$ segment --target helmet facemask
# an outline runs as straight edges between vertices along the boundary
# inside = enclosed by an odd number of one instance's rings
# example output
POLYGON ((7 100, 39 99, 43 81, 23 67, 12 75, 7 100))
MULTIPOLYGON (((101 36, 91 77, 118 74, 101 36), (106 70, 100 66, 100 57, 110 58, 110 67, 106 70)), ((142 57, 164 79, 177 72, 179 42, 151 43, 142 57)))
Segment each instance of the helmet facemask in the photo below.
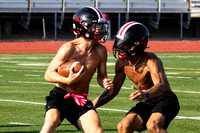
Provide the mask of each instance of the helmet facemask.
POLYGON ((147 41, 148 37, 142 37, 142 38, 138 40, 138 38, 136 39, 132 39, 134 38, 130 39, 126 40, 126 41, 118 39, 115 39, 115 42, 113 48, 113 53, 115 58, 116 58, 116 54, 118 54, 118 58, 120 59, 124 59, 129 57, 133 57, 138 53, 143 53, 146 48, 147 41))
POLYGON ((108 36, 108 24, 106 23, 93 23, 89 25, 88 24, 87 34, 88 32, 89 36, 96 41, 105 42, 107 40, 108 36))
POLYGON ((119 59, 124 59, 128 57, 127 55, 128 55, 129 48, 123 43, 117 43, 117 41, 114 42, 113 50, 113 54, 115 58, 117 58, 117 54, 119 59))

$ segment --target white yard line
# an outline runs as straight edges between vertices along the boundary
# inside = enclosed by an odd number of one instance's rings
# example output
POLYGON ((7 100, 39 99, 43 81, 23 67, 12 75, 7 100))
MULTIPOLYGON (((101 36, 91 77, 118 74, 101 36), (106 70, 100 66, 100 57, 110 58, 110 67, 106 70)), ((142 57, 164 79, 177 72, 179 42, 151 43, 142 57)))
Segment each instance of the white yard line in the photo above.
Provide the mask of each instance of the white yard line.
MULTIPOLYGON (((32 104, 41 105, 45 105, 45 103, 31 102, 27 101, 13 100, 0 99, 0 101, 5 102, 14 102, 21 103, 32 104)), ((124 112, 128 112, 128 110, 122 110, 116 109, 102 108, 96 108, 99 110, 109 111, 124 112)), ((180 116, 176 116, 175 120, 176 119, 187 119, 200 120, 200 117, 190 117, 180 116)))
POLYGON ((200 92, 190 91, 186 91, 176 90, 172 90, 175 92, 187 93, 200 94, 200 92))
POLYGON ((23 123, 15 122, 9 122, 9 124, 14 125, 18 125, 31 126, 37 126, 34 124, 23 123))
POLYGON ((45 103, 32 102, 26 101, 16 100, 12 100, 0 99, 0 101, 5 102, 12 102, 21 103, 32 104, 41 105, 45 105, 45 103))
MULTIPOLYGON (((20 83, 33 84, 50 84, 54 85, 54 83, 46 82, 38 82, 24 81, 8 81, 0 80, 0 82, 4 82, 15 83, 20 83)), ((186 91, 176 90, 172 90, 175 92, 187 93, 200 94, 200 92, 192 91, 186 91)), ((122 87, 122 89, 133 89, 130 87, 122 87)), ((99 85, 90 85, 90 87, 99 87, 99 85)))
POLYGON ((22 72, 20 71, 27 72, 44 72, 46 71, 36 70, 22 70, 10 69, 0 69, 0 71, 14 71, 19 72, 17 71, 22 72))
POLYGON ((17 65, 28 66, 48 66, 50 64, 46 63, 17 63, 17 65))
POLYGON ((185 55, 181 56, 176 56, 174 55, 170 56, 166 55, 165 57, 165 55, 163 56, 161 55, 157 57, 162 58, 200 58, 200 56, 192 56, 188 55, 184 56, 185 55))
POLYGON ((188 117, 180 116, 176 116, 175 120, 176 119, 187 119, 200 120, 200 117, 188 117))
POLYGON ((199 71, 200 69, 187 68, 174 68, 168 67, 164 67, 164 69, 175 70, 188 70, 186 71, 190 70, 194 70, 199 71))
MULTIPOLYGON (((159 58, 200 58, 200 56, 192 56, 188 55, 184 56, 185 55, 181 56, 177 56, 173 55, 172 56, 164 55, 158 55, 159 58)), ((109 56, 108 59, 117 59, 115 57, 111 56, 109 56)))
POLYGON ((167 78, 171 78, 184 79, 200 79, 199 77, 188 77, 176 76, 167 76, 167 78))
POLYGON ((33 57, 35 56, 31 57, 13 57, 15 56, 12 57, 8 56, 10 57, 6 56, 4 56, 0 57, 1 60, 5 59, 3 60, 16 59, 28 59, 32 60, 45 59, 51 59, 54 57, 33 57))
MULTIPOLYGON (((176 90, 172 90, 175 92, 188 93, 196 94, 200 94, 200 92, 192 91, 186 91, 176 90)), ((133 89, 130 87, 122 87, 122 89, 133 89)))
POLYGON ((28 74, 24 74, 24 76, 31 77, 39 77, 40 75, 28 74))
POLYGON ((53 84, 55 83, 45 82, 38 82, 24 81, 1 81, 0 79, 0 82, 4 82, 15 83, 21 83, 34 84, 53 84))

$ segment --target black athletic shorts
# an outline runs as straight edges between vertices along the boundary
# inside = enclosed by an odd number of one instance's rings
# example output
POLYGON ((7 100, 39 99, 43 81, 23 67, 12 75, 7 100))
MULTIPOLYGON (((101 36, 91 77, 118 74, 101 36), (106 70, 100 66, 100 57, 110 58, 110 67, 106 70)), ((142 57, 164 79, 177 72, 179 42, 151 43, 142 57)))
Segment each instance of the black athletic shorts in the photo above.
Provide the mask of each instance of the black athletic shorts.
POLYGON ((169 124, 175 117, 178 113, 180 108, 179 102, 177 97, 173 92, 169 91, 162 95, 155 98, 149 99, 143 102, 140 102, 136 104, 136 106, 131 109, 127 114, 130 112, 137 112, 135 113, 139 114, 143 121, 143 127, 140 131, 146 130, 146 124, 152 113, 156 113, 157 112, 162 113, 165 117, 164 126, 162 127, 166 130, 167 129, 169 124))
POLYGON ((47 103, 45 107, 46 111, 46 112, 50 109, 55 108, 59 110, 60 112, 60 117, 62 122, 64 118, 65 118, 78 129, 79 129, 77 122, 81 115, 82 115, 88 111, 92 109, 94 109, 91 101, 89 101, 83 106, 78 106, 77 104, 72 97, 66 98, 65 100, 64 96, 68 93, 67 91, 57 87, 54 87, 54 89, 50 91, 50 92, 49 96, 46 97, 46 101, 47 103))

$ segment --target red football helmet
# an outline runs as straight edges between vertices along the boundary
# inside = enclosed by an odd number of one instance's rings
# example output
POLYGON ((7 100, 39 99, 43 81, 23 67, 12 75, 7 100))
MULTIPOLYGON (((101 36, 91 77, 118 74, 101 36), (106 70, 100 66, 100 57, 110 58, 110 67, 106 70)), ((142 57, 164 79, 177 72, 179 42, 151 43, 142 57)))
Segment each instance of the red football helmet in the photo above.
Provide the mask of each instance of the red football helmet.
POLYGON ((108 34, 108 24, 104 17, 103 13, 98 9, 93 7, 85 7, 80 9, 74 14, 73 19, 73 30, 75 35, 77 35, 77 37, 83 37, 87 39, 93 39, 97 41, 105 42, 107 40, 108 34))

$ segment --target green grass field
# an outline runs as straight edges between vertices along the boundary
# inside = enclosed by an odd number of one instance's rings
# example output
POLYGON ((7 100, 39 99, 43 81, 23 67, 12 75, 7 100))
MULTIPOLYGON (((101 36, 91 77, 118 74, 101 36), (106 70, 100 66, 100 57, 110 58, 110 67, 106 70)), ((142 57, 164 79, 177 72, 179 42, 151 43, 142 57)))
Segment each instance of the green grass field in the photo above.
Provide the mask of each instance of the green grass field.
MULTIPOLYGON (((0 54, 0 133, 38 133, 43 125, 44 115, 45 97, 54 86, 54 84, 46 82, 43 77, 46 69, 50 61, 51 61, 55 54, 0 54)), ((169 133, 200 133, 200 53, 156 53, 162 60, 164 64, 166 73, 172 88, 179 98, 181 108, 177 117, 170 123, 168 130, 169 133)), ((97 110, 100 116, 103 128, 105 133, 117 133, 116 127, 117 123, 121 120, 129 109, 133 107, 136 103, 131 102, 128 97, 131 92, 134 92, 129 87, 134 84, 127 78, 120 92, 112 101, 98 109, 97 110)), ((89 95, 89 99, 93 99, 105 90, 99 86, 96 80, 96 73, 91 82, 89 95)), ((62 133, 66 132, 73 133, 81 133, 65 119, 62 124, 57 128, 56 133, 62 133)), ((108 57, 108 70, 109 78, 113 79, 114 73, 114 67, 113 63, 116 61, 111 52, 108 57)), ((145 131, 141 133, 148 133, 145 131)))

